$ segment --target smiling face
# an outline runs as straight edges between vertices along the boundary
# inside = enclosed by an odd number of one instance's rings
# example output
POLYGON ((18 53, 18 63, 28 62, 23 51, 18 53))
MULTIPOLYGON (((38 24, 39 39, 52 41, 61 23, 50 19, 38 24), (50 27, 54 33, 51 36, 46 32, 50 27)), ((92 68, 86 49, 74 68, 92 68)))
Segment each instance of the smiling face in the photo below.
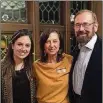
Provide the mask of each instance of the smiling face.
POLYGON ((45 53, 49 55, 47 56, 57 55, 57 53, 59 50, 60 45, 60 41, 57 33, 56 32, 52 32, 49 36, 49 37, 46 42, 44 46, 45 53))
POLYGON ((75 23, 74 27, 75 33, 76 38, 79 43, 87 43, 92 37, 97 30, 98 29, 98 25, 93 19, 93 17, 91 13, 89 12, 84 12, 78 15, 77 16, 75 19, 74 25, 75 23))
POLYGON ((17 60, 17 59, 22 60, 29 55, 31 48, 31 42, 29 36, 22 36, 16 40, 14 44, 12 44, 13 54, 14 59, 17 60))

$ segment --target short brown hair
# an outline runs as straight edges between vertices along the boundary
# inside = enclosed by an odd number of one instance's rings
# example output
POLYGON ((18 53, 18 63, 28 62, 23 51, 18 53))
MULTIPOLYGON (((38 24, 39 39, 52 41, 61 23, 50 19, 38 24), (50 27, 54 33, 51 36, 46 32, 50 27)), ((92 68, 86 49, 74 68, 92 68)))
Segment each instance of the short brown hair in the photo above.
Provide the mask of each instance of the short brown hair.
POLYGON ((98 23, 96 14, 90 10, 84 9, 85 10, 81 10, 77 12, 74 18, 74 22, 75 20, 75 19, 78 15, 83 13, 86 12, 91 13, 93 19, 95 23, 98 23))

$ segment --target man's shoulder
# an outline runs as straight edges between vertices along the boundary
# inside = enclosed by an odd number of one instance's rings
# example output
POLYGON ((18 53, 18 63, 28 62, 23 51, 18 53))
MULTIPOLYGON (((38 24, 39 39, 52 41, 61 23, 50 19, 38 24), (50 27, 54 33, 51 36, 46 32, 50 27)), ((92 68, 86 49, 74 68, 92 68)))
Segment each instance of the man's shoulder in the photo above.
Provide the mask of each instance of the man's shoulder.
POLYGON ((97 42, 95 43, 102 47, 102 37, 101 39, 98 35, 97 37, 97 42))
POLYGON ((97 35, 97 40, 101 42, 102 42, 102 37, 101 37, 97 35))

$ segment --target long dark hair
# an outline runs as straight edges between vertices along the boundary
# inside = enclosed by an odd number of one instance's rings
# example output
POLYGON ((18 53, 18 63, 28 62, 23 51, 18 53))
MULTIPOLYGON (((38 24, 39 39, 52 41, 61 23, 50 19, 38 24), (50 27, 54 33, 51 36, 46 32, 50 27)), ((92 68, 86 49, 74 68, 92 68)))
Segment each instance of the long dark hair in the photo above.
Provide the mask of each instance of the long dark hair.
POLYGON ((10 63, 15 66, 15 62, 13 57, 13 53, 12 44, 14 44, 18 38, 20 38, 22 36, 28 36, 30 38, 31 42, 31 49, 29 55, 25 58, 24 59, 24 67, 27 68, 31 68, 32 67, 33 59, 34 46, 32 38, 31 32, 26 29, 23 29, 16 31, 13 35, 10 42, 9 46, 8 46, 6 58, 10 61, 8 62, 12 62, 10 63))
POLYGON ((45 52, 44 47, 44 46, 46 42, 49 37, 50 34, 54 32, 56 32, 58 35, 60 42, 60 46, 59 50, 57 54, 57 59, 56 59, 58 63, 60 60, 61 60, 63 51, 64 51, 64 47, 63 36, 58 30, 59 29, 47 29, 43 31, 40 36, 40 46, 41 54, 40 52, 41 56, 41 62, 47 62, 48 56, 47 54, 46 56, 44 50, 45 52))

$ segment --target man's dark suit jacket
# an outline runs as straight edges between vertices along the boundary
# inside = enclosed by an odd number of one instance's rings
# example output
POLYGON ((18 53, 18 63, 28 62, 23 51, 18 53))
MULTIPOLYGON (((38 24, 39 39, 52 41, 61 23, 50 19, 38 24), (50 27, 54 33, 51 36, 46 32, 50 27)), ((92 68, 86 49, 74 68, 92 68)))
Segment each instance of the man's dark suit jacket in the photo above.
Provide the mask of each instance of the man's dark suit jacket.
MULTIPOLYGON (((84 79, 82 88, 81 93, 80 103, 102 103, 102 41, 101 39, 97 37, 97 41, 96 42, 91 56, 86 70, 84 79)), ((77 51, 72 53, 74 58, 72 67, 70 73, 69 88, 69 96, 71 103, 75 103, 73 102, 74 100, 74 93, 72 83, 72 76, 74 65, 77 59, 79 53, 78 52, 80 51, 76 50, 77 51)))

